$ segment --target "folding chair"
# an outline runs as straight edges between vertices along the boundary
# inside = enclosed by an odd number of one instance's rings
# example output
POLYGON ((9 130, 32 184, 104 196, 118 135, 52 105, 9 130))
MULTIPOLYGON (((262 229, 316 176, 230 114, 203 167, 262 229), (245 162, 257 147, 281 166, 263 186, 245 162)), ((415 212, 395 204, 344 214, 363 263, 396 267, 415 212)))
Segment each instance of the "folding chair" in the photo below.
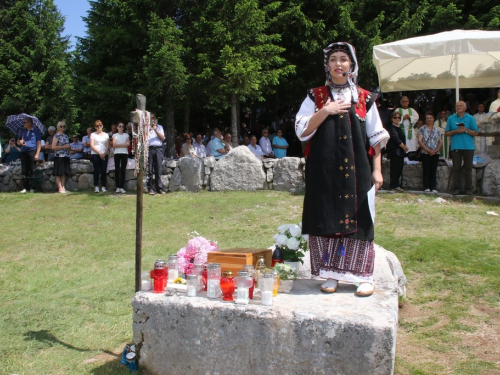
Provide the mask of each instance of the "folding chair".
POLYGON ((31 189, 35 190, 35 192, 40 191, 41 193, 41 187, 43 179, 43 175, 44 171, 43 169, 35 169, 34 174, 26 179, 28 179, 30 183, 31 189))

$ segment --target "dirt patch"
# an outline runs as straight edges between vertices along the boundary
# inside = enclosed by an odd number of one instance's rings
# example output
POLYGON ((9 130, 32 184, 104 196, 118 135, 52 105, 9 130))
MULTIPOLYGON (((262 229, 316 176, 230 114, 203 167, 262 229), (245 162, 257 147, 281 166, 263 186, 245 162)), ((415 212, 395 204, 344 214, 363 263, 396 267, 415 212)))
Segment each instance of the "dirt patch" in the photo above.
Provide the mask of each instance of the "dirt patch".
POLYGON ((91 358, 89 358, 83 361, 83 364, 106 362, 109 362, 117 360, 121 360, 122 353, 124 348, 127 343, 123 343, 116 349, 112 351, 106 351, 99 354, 91 358))

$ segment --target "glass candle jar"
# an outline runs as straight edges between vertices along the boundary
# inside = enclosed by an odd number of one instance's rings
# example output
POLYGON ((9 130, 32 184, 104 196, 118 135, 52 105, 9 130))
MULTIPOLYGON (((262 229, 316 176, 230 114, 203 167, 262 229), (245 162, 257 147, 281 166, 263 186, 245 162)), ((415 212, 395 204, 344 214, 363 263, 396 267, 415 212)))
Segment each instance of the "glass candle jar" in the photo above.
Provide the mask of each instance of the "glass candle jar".
POLYGON ((275 269, 273 272, 273 276, 274 280, 273 285, 273 297, 276 297, 278 294, 278 292, 280 280, 278 271, 275 269))
POLYGON ((225 301, 233 301, 233 294, 235 290, 234 277, 234 273, 231 271, 224 271, 220 280, 220 288, 222 292, 222 299, 225 301))
POLYGON ((237 288, 237 295, 235 301, 236 304, 249 304, 249 290, 253 285, 254 280, 253 279, 248 271, 238 271, 238 275, 235 279, 235 284, 237 288))
POLYGON ((262 276, 263 272, 266 267, 264 256, 259 256, 259 257, 255 271, 255 277, 257 286, 258 286, 259 280, 262 276))
POLYGON ((151 277, 150 272, 142 272, 141 275, 141 291, 150 291, 152 287, 151 277))
POLYGON ((202 273, 204 268, 204 265, 202 264, 194 264, 194 267, 192 273, 193 274, 197 276, 198 287, 198 291, 200 291, 204 289, 202 277, 202 273))
POLYGON ((150 276, 153 280, 154 290, 155 293, 162 293, 165 291, 167 282, 168 272, 166 264, 164 260, 159 259, 155 261, 154 265, 154 269, 150 272, 150 276))
POLYGON ((252 299, 253 299, 253 295, 255 287, 255 282, 256 284, 255 277, 255 269, 253 265, 246 265, 244 266, 243 267, 243 271, 245 271, 249 272, 249 275, 252 279, 252 285, 249 289, 249 298, 252 299))
POLYGON ((220 286, 221 272, 221 268, 219 263, 209 263, 207 270, 207 298, 220 298, 220 286))
POLYGON ((274 276, 272 272, 265 272, 259 282, 259 287, 261 291, 261 304, 264 305, 269 306, 273 305, 273 292, 274 276))
POLYGON ((203 266, 202 275, 203 290, 206 291, 207 291, 207 278, 208 280, 207 267, 209 265, 205 264, 203 266))
POLYGON ((168 283, 173 283, 175 279, 179 278, 178 265, 178 259, 177 255, 171 255, 169 256, 168 265, 168 283))
POLYGON ((194 274, 191 274, 187 275, 187 296, 190 297, 196 297, 199 289, 198 276, 194 274))

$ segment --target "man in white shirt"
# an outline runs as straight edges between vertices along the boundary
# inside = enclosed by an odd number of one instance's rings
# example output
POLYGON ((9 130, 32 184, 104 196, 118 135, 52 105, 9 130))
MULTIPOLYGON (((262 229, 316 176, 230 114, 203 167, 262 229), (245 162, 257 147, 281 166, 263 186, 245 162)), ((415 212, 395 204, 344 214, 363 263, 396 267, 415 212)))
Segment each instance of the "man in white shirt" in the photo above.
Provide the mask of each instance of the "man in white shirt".
POLYGON ((202 142, 202 136, 201 134, 197 134, 195 138, 195 142, 194 142, 193 146, 195 150, 196 154, 199 158, 203 158, 207 156, 207 151, 205 147, 202 142))
POLYGON ((499 112, 500 104, 500 88, 497 92, 497 100, 493 101, 490 106, 489 111, 495 113, 495 112, 499 112))
POLYGON ((149 170, 147 184, 148 191, 150 195, 155 195, 155 192, 153 188, 153 173, 155 178, 156 191, 160 194, 165 194, 162 183, 161 177, 163 158, 163 149, 162 144, 164 139, 165 139, 163 127, 157 123, 156 116, 151 112, 151 120, 152 124, 149 133, 149 156, 148 160, 149 164, 149 170))
POLYGON ((255 135, 252 135, 250 139, 250 144, 247 146, 250 150, 257 158, 258 160, 262 161, 264 154, 263 150, 262 149, 258 144, 257 146, 257 139, 255 135))
POLYGON ((272 158, 274 158, 274 154, 272 150, 272 147, 270 139, 268 137, 269 131, 265 128, 262 132, 262 136, 259 141, 259 144, 263 152, 265 157, 272 158))
POLYGON ((419 119, 419 115, 417 111, 409 106, 409 100, 407 96, 403 96, 400 101, 401 107, 396 109, 400 114, 402 118, 401 120, 400 127, 404 132, 407 140, 406 145, 409 149, 409 152, 416 151, 418 145, 417 138, 418 130, 414 129, 414 127, 417 123, 419 119))

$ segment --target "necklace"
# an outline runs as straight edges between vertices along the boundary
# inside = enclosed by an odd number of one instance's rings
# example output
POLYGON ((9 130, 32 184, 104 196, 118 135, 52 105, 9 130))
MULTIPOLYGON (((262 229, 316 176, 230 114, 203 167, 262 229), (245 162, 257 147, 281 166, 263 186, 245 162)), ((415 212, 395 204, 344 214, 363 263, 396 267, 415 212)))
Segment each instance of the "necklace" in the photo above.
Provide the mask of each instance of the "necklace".
POLYGON ((347 83, 341 85, 337 84, 336 84, 332 81, 331 80, 330 85, 332 89, 340 91, 341 90, 350 87, 349 82, 345 82, 347 83))

